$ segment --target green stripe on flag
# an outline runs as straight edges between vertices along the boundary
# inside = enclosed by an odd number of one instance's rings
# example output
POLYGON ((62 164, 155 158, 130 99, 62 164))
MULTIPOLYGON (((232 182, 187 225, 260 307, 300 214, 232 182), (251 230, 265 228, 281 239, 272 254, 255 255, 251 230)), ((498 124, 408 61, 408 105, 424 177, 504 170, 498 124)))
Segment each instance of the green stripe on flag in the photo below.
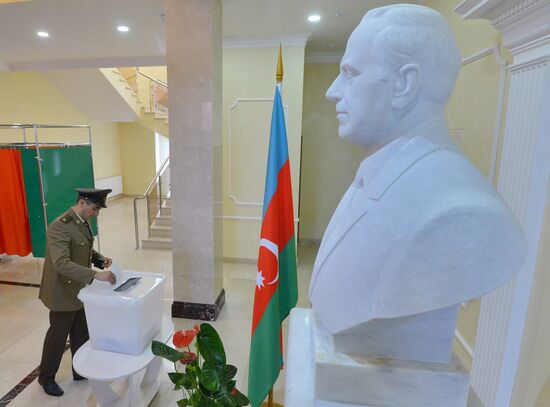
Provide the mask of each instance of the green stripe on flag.
POLYGON ((280 310, 280 321, 282 322, 289 314, 292 308, 296 306, 298 295, 297 278, 296 255, 296 249, 294 233, 292 237, 288 242, 284 249, 279 254, 279 290, 280 310))
POLYGON ((265 398, 277 379, 281 368, 282 358, 280 350, 280 343, 279 334, 280 328, 279 305, 279 287, 274 294, 257 326, 251 341, 251 348, 249 368, 248 395, 252 407, 258 407, 265 398))

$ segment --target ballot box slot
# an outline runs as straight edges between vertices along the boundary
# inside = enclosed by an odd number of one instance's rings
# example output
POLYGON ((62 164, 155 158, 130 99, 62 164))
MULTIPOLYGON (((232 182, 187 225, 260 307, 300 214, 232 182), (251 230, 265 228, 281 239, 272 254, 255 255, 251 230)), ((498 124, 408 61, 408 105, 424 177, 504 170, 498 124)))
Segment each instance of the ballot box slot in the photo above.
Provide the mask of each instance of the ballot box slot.
POLYGON ((128 290, 136 285, 140 282, 141 278, 142 277, 133 277, 128 279, 120 285, 114 289, 114 291, 119 292, 127 291, 128 290))

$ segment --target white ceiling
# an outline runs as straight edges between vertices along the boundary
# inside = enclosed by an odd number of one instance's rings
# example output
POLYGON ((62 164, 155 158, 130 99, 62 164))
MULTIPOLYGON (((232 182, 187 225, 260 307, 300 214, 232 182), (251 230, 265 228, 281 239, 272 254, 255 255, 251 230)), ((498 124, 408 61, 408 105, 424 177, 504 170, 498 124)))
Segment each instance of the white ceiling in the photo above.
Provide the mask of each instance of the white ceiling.
MULTIPOLYGON (((20 70, 159 65, 165 65, 164 0, 35 0, 10 4, 0 4, 0 69, 20 70), (116 31, 116 25, 130 26, 130 32, 123 34, 116 31), (50 38, 40 38, 35 33, 42 30, 50 33, 50 38)), ((347 38, 366 11, 375 7, 400 1, 376 0, 223 0, 224 37, 226 41, 245 40, 275 40, 308 35, 306 55, 326 54, 335 55, 343 52, 347 38), (307 21, 307 15, 318 12, 323 19, 315 24, 307 21), (340 18, 336 13, 344 13, 340 18)), ((423 1, 408 1, 415 4, 423 1)))

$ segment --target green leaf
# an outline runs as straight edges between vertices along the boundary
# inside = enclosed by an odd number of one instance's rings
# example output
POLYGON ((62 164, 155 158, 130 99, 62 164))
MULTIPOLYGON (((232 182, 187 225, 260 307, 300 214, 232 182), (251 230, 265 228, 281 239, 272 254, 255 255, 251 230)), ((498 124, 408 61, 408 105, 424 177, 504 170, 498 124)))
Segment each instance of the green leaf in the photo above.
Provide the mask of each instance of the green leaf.
POLYGON ((186 398, 179 400, 177 402, 178 407, 186 407, 190 404, 188 404, 188 399, 184 399, 186 398))
POLYGON ((211 392, 214 392, 218 390, 220 386, 219 383, 219 378, 217 373, 215 369, 209 368, 205 368, 203 364, 203 368, 201 372, 199 380, 201 384, 211 392))
POLYGON ((202 406, 207 403, 203 402, 203 398, 200 392, 197 391, 191 395, 189 401, 191 406, 202 406))
POLYGON ((182 386, 186 388, 186 389, 190 389, 193 385, 191 378, 186 374, 177 372, 175 373, 171 372, 173 373, 168 373, 168 375, 171 381, 176 385, 175 390, 179 390, 182 386))
POLYGON ((222 342, 217 332, 210 324, 202 323, 200 327, 200 331, 197 336, 198 350, 205 361, 214 365, 226 365, 226 356, 222 342))
POLYGON ((226 389, 230 392, 235 386, 236 385, 236 381, 234 380, 229 380, 231 381, 227 382, 226 389))
POLYGON ((245 395, 235 388, 235 394, 231 396, 235 402, 235 405, 240 407, 241 406, 245 406, 249 405, 250 402, 246 395, 245 395))
POLYGON ((181 389, 182 385, 182 383, 180 383, 180 381, 184 375, 183 373, 175 372, 176 373, 170 372, 169 371, 168 375, 170 379, 175 385, 175 386, 174 390, 178 390, 181 389))
POLYGON ((225 375, 227 380, 231 380, 236 374, 237 372, 237 368, 233 365, 227 365, 225 368, 225 375))
POLYGON ((194 364, 188 364, 186 367, 186 375, 194 382, 196 382, 198 378, 198 374, 199 368, 194 364))
POLYGON ((182 358, 184 354, 178 351, 162 342, 157 341, 153 341, 151 347, 152 353, 157 356, 159 356, 170 361, 175 362, 182 358))
POLYGON ((233 397, 228 394, 224 394, 217 400, 225 407, 236 407, 237 405, 233 397))

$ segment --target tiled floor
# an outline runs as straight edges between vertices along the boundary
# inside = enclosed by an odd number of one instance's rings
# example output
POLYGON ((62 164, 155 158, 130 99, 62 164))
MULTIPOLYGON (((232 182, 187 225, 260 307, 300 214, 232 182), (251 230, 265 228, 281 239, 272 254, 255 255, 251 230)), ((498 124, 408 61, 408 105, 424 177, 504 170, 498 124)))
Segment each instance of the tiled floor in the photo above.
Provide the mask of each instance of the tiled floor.
MULTIPOLYGON (((2 328, 0 332, 0 399, 38 366, 44 335, 48 325, 48 311, 37 298, 38 288, 30 286, 20 286, 0 284, 0 321, 2 328)), ((172 286, 172 260, 170 251, 135 249, 132 201, 129 197, 111 201, 108 208, 102 211, 99 219, 101 252, 110 257, 124 269, 164 273, 167 277, 164 295, 164 313, 168 316, 173 297, 172 286)), ((226 263, 224 267, 224 286, 226 293, 226 302, 217 321, 213 323, 223 339, 229 362, 238 366, 237 386, 245 392, 250 341, 250 326, 256 270, 254 264, 226 263)), ((95 400, 86 381, 76 382, 72 381, 70 352, 66 352, 56 379, 66 393, 60 398, 46 396, 35 380, 9 403, 9 407, 48 406, 95 406, 95 400)), ((39 284, 41 276, 42 261, 29 257, 21 258, 4 256, 0 262, 0 280, 39 284)), ((298 252, 299 307, 308 307, 307 290, 317 248, 299 245, 298 252)), ((175 406, 175 400, 181 398, 181 393, 174 392, 166 374, 161 372, 161 389, 150 406, 175 406)), ((283 403, 284 375, 283 370, 274 390, 275 402, 283 403)), ((181 319, 173 319, 176 329, 191 328, 197 321, 181 319)), ((140 228, 141 237, 147 237, 143 224, 140 228)), ((140 207, 142 215, 145 207, 140 207)))

